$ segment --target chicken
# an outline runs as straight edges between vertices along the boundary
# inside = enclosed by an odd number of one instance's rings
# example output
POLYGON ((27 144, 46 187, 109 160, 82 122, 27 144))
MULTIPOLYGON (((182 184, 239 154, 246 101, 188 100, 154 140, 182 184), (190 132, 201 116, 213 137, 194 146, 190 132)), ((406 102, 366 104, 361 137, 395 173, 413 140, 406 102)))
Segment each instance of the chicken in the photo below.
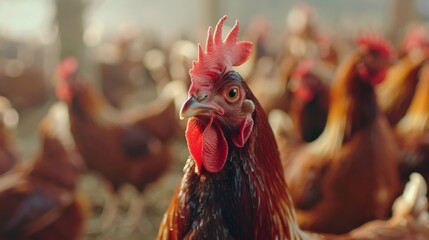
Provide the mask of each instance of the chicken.
POLYGON ((19 157, 17 152, 15 140, 14 132, 17 125, 19 117, 17 112, 11 105, 10 101, 6 98, 0 96, 0 175, 6 172, 14 167, 17 162, 19 157))
POLYGON ((402 57, 405 55, 409 54, 412 50, 419 48, 426 47, 429 45, 429 28, 422 23, 415 22, 413 23, 412 23, 408 26, 407 33, 402 42, 399 51, 399 56, 402 57))
POLYGON ((282 160, 285 167, 285 178, 291 192, 293 201, 297 209, 297 218, 301 227, 312 231, 332 233, 344 233, 372 219, 377 219, 387 217, 392 203, 400 191, 400 185, 398 171, 398 147, 388 123, 377 107, 376 98, 373 86, 383 80, 391 55, 391 49, 389 44, 379 36, 372 34, 362 36, 358 40, 358 48, 344 60, 337 70, 336 76, 331 89, 329 113, 324 131, 319 138, 282 160))
POLYGON ((425 35, 424 32, 414 30, 410 32, 403 43, 402 56, 396 64, 389 69, 385 81, 384 81, 376 87, 378 101, 381 109, 386 115, 389 121, 392 125, 396 125, 399 120, 404 116, 410 104, 415 91, 418 80, 418 74, 424 62, 428 59, 429 49, 429 36, 425 35))
POLYGON ((295 69, 289 82, 289 90, 291 93, 289 97, 289 106, 288 113, 282 110, 276 109, 269 112, 269 120, 279 147, 280 155, 281 159, 286 159, 294 152, 299 150, 306 142, 310 142, 319 137, 325 126, 327 118, 329 99, 329 84, 326 79, 330 78, 330 71, 317 66, 313 60, 308 59, 301 62, 295 69))
POLYGON ((239 65, 247 60, 252 49, 251 42, 237 42, 239 27, 238 20, 224 41, 222 41, 222 26, 227 16, 218 21, 214 35, 210 26, 205 52, 199 44, 198 58, 190 72, 192 82, 188 92, 189 98, 183 105, 180 114, 181 118, 189 118, 186 133, 186 138, 191 156, 186 162, 183 175, 160 227, 158 239, 208 239, 216 237, 219 239, 276 239, 290 239, 290 226, 287 218, 293 219, 292 204, 285 187, 285 183, 274 137, 263 109, 239 74, 230 68, 239 65))
POLYGON ((62 118, 63 110, 67 113, 67 109, 57 105, 52 108, 49 114, 40 125, 39 132, 41 143, 41 150, 30 163, 19 165, 0 177, 0 239, 35 239, 46 240, 63 239, 76 240, 82 237, 88 204, 83 197, 75 193, 76 183, 82 170, 82 162, 74 150, 72 140, 68 128, 63 124, 68 123, 62 118))
MULTIPOLYGON (((78 149, 88 168, 101 174, 111 185, 114 194, 104 218, 106 219, 105 227, 110 226, 116 215, 118 200, 116 193, 123 184, 128 183, 134 186, 139 192, 143 192, 146 186, 161 177, 168 169, 172 161, 170 150, 171 140, 175 135, 178 121, 174 102, 175 96, 173 92, 163 92, 157 100, 148 106, 141 106, 121 112, 107 104, 105 99, 92 86, 77 75, 77 62, 72 58, 67 58, 59 65, 57 75, 58 80, 57 89, 57 94, 59 98, 67 103, 70 115, 71 130, 78 149)), ((136 199, 129 213, 140 214, 142 210, 142 199, 136 199)), ((136 224, 140 217, 134 216, 132 221, 136 224)))
POLYGON ((429 182, 429 93, 429 63, 425 63, 421 72, 418 84, 413 98, 409 108, 406 114, 397 125, 396 130, 401 152, 401 159, 400 164, 401 174, 401 178, 405 183, 408 179, 408 176, 413 172, 419 172, 424 176, 427 182, 429 182))
MULTIPOLYGON (((239 27, 238 20, 226 39, 222 42, 222 26, 227 16, 223 16, 217 25, 214 35, 210 26, 205 51, 199 46, 199 56, 190 72, 192 82, 189 92, 189 99, 184 103, 180 114, 181 118, 188 118, 188 127, 185 133, 190 153, 190 157, 186 163, 183 174, 162 221, 157 239, 327 239, 347 239, 347 236, 331 236, 306 233, 297 226, 294 208, 284 179, 276 143, 265 113, 247 85, 238 73, 232 70, 230 66, 239 65, 249 57, 252 46, 249 42, 237 42, 239 27)), ((420 217, 425 214, 427 206, 422 205, 426 199, 421 190, 413 192, 398 205, 397 209, 408 209, 397 214, 398 220, 408 217, 414 226, 426 223, 420 217)), ((389 220, 386 228, 395 227, 400 230, 394 237, 398 239, 409 239, 422 233, 429 228, 427 224, 417 231, 413 231, 412 226, 403 226, 399 220, 393 223, 389 220)), ((413 189, 421 187, 422 181, 412 182, 413 189)))
POLYGON ((290 81, 289 79, 290 90, 293 94, 290 98, 290 106, 288 111, 297 129, 297 134, 299 138, 309 143, 319 137, 325 126, 327 117, 329 102, 329 89, 330 83, 328 79, 332 78, 333 74, 330 69, 323 68, 323 66, 315 66, 319 64, 312 60, 308 59, 301 62, 296 68, 292 74, 290 81))

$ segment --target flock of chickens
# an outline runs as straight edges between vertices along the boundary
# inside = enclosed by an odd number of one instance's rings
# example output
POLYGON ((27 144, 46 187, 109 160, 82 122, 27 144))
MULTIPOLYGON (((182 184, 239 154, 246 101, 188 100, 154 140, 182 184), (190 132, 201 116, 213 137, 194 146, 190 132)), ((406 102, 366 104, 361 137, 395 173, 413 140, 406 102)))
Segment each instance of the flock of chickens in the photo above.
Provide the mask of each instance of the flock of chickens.
MULTIPOLYGON (((409 30, 397 53, 387 40, 377 33, 372 32, 361 34, 343 57, 330 38, 320 33, 312 20, 312 11, 308 6, 300 5, 292 11, 284 53, 276 59, 268 53, 264 34, 265 22, 255 26, 255 34, 246 36, 252 43, 238 40, 240 26, 238 21, 224 39, 221 31, 226 17, 221 18, 215 29, 209 28, 206 45, 197 49, 182 42, 178 45, 198 52, 197 59, 191 66, 186 55, 182 53, 182 65, 192 69, 180 80, 166 80, 165 68, 155 65, 152 78, 160 79, 157 97, 152 103, 123 110, 114 107, 79 71, 79 63, 73 58, 63 59, 55 73, 55 92, 60 101, 53 105, 39 126, 40 149, 31 161, 19 162, 12 132, 17 123, 17 113, 6 98, 0 98, 0 239, 80 239, 84 234, 85 222, 91 211, 91 203, 76 189, 78 178, 88 170, 99 173, 110 187, 112 195, 103 210, 103 230, 111 227, 118 210, 118 191, 125 184, 131 184, 142 194, 147 185, 154 182, 167 172, 174 158, 173 142, 186 140, 190 155, 159 229, 158 239, 429 239, 429 221, 426 185, 429 180, 429 29, 418 24, 409 30)), ((136 198, 130 211, 130 221, 137 223, 143 210, 143 198, 136 198)), ((109 68, 103 68, 102 74, 108 74, 109 68)), ((155 64, 156 53, 152 52, 155 64)))

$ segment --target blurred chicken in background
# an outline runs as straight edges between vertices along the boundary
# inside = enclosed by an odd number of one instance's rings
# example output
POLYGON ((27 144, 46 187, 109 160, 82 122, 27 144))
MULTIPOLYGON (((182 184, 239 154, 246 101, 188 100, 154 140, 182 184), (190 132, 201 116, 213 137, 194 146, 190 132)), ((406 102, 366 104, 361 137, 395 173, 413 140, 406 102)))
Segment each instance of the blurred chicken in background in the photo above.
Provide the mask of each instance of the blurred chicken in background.
POLYGON ((370 220, 384 218, 388 216, 393 202, 400 192, 400 186, 398 168, 399 154, 392 130, 378 108, 374 90, 374 86, 383 80, 393 54, 390 44, 379 35, 371 33, 362 36, 357 39, 358 46, 338 67, 334 81, 330 91, 330 103, 326 126, 318 139, 304 146, 282 160, 284 165, 286 181, 291 193, 293 201, 297 209, 297 218, 300 225, 303 229, 319 232, 332 233, 345 233, 370 220))
POLYGON ((326 69, 322 64, 311 59, 307 59, 300 62, 298 66, 294 70, 289 81, 289 90, 292 94, 289 99, 289 108, 288 112, 293 120, 298 136, 302 141, 310 142, 318 138, 324 129, 326 123, 329 105, 329 93, 330 83, 334 76, 334 72, 330 69, 326 69))
POLYGON ((422 68, 416 90, 409 107, 405 115, 398 123, 396 127, 397 135, 401 151, 400 167, 401 179, 404 183, 408 181, 408 176, 413 172, 420 172, 428 183, 429 181, 429 64, 427 61, 422 68))
MULTIPOLYGON (((170 150, 171 141, 175 136, 178 127, 175 100, 177 88, 168 88, 153 103, 124 111, 120 111, 109 105, 90 83, 77 75, 78 64, 74 58, 67 58, 57 68, 57 96, 67 104, 69 109, 72 133, 78 149, 82 156, 88 168, 101 174, 111 186, 114 195, 108 202, 105 211, 105 224, 104 228, 108 228, 113 222, 118 206, 117 192, 123 184, 128 183, 134 186, 141 193, 148 184, 157 180, 169 169, 172 161, 170 150)), ((129 211, 130 221, 134 225, 139 221, 143 206, 143 201, 141 196, 135 200, 129 211)))
POLYGON ((421 68, 429 57, 429 28, 422 25, 416 25, 411 28, 405 37, 400 50, 400 58, 397 63, 390 68, 384 81, 376 87, 378 102, 382 111, 386 114, 388 121, 394 126, 402 119, 407 111, 415 94, 421 68))
POLYGON ((32 161, 20 164, 0 177, 0 239, 37 239, 44 240, 63 239, 76 240, 81 239, 84 232, 84 226, 85 220, 88 216, 88 203, 84 197, 75 192, 77 181, 83 170, 83 166, 80 158, 75 151, 67 120, 67 106, 57 104, 52 107, 48 115, 40 124, 39 132, 41 148, 32 161))

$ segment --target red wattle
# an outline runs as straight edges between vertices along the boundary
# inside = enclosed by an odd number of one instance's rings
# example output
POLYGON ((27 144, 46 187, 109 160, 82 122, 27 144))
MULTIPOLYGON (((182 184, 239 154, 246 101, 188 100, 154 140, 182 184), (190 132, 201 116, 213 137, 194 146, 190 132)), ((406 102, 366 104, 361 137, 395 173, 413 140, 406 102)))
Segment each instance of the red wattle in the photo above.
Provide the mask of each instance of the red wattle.
POLYGON ((228 148, 227 142, 223 133, 221 129, 217 124, 213 124, 213 116, 205 128, 196 118, 192 118, 188 120, 187 130, 185 134, 187 141, 189 150, 191 155, 195 161, 198 173, 202 173, 201 172, 203 166, 209 172, 219 172, 224 166, 227 158, 228 148))

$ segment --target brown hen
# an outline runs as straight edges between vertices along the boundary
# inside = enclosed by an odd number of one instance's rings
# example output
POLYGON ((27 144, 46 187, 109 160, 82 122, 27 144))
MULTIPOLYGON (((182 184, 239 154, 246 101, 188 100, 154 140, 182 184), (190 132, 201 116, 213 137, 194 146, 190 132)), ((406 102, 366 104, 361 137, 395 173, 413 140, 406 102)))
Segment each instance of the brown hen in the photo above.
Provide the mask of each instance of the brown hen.
POLYGON ((285 166, 285 177, 297 210, 298 222, 303 229, 320 232, 335 233, 345 233, 372 219, 387 217, 391 204, 400 191, 398 171, 398 149, 391 130, 386 120, 377 107, 376 98, 373 86, 384 79, 384 74, 391 55, 389 45, 380 37, 373 34, 359 38, 359 47, 338 67, 336 77, 331 88, 330 105, 326 126, 321 136, 313 142, 303 147, 292 155, 282 160, 285 166))
POLYGON ((401 172, 401 178, 404 182, 408 181, 408 176, 413 172, 419 172, 424 176, 427 182, 429 182, 429 63, 425 63, 421 72, 418 84, 416 88, 416 92, 413 98, 409 108, 406 114, 397 125, 396 130, 401 152, 400 168, 401 172))
POLYGON ((36 156, 34 160, 27 164, 22 164, 0 177, 0 229, 1 239, 31 239, 50 240, 63 239, 76 240, 82 238, 84 222, 87 210, 87 202, 75 192, 76 182, 82 170, 82 162, 74 150, 71 135, 67 134, 68 128, 62 123, 67 123, 61 116, 61 106, 54 106, 40 126, 39 133, 42 146, 41 150, 36 156))
MULTIPOLYGON (((175 136, 178 120, 174 101, 175 97, 174 91, 166 91, 154 102, 146 106, 141 106, 121 112, 109 105, 99 92, 88 82, 77 76, 77 62, 70 58, 63 61, 58 68, 58 78, 57 93, 60 98, 67 103, 70 115, 71 130, 78 149, 89 170, 100 173, 111 185, 115 194, 123 184, 128 183, 134 186, 139 192, 143 192, 146 186, 160 178, 170 167, 172 159, 170 152, 171 139, 175 136)), ((110 226, 116 214, 118 202, 116 193, 110 202, 111 206, 107 208, 105 228, 110 226)), ((142 199, 136 199, 130 210, 132 214, 139 214, 142 209, 142 199)), ((140 216, 134 216, 132 221, 136 221, 140 216)))
POLYGON ((381 110, 386 116, 391 125, 396 125, 404 116, 411 103, 413 96, 415 93, 419 77, 419 73, 424 63, 428 58, 429 50, 429 34, 426 29, 418 28, 409 32, 404 41, 401 57, 397 63, 394 66, 390 67, 385 80, 380 84, 376 88, 378 102, 381 110))

